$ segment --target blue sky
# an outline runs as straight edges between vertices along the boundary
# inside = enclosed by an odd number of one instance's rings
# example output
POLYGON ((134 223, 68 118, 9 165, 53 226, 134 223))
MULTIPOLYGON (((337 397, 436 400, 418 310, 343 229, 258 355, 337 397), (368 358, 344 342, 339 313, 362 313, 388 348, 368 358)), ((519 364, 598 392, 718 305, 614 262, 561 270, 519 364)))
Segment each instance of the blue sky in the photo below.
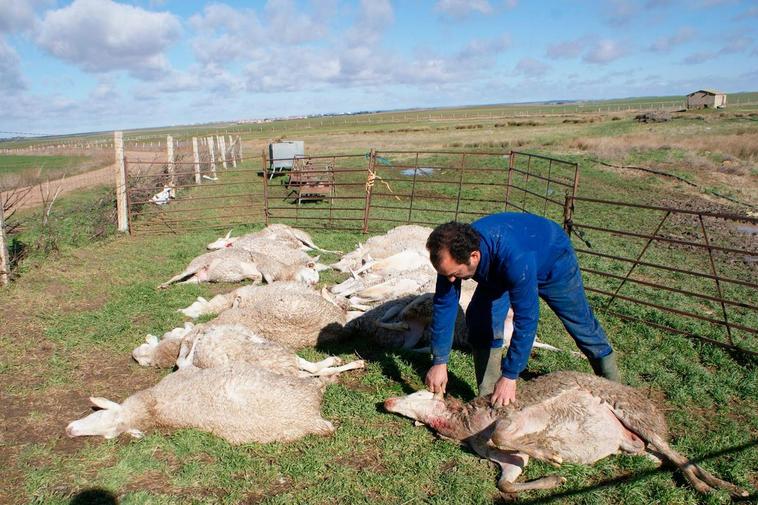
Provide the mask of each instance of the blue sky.
POLYGON ((209 2, 170 0, 115 1, 109 0, 0 0, 0 131, 52 134, 335 112, 568 99, 601 99, 633 96, 682 95, 700 88, 715 88, 730 92, 758 90, 758 0, 403 0, 286 0, 209 2))

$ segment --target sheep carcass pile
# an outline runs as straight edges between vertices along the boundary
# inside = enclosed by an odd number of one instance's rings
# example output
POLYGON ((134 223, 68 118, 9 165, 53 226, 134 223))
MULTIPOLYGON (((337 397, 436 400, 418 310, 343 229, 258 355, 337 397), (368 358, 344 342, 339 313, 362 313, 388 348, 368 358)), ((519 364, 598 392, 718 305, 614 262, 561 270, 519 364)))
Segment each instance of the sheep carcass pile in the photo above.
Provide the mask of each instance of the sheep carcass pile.
POLYGON ((373 304, 395 299, 412 294, 420 294, 434 289, 437 275, 429 260, 425 244, 431 229, 413 225, 398 227, 381 236, 373 237, 354 251, 346 255, 332 267, 339 270, 347 270, 352 273, 352 277, 330 289, 336 295, 349 298, 354 307, 365 308, 367 304, 373 304))

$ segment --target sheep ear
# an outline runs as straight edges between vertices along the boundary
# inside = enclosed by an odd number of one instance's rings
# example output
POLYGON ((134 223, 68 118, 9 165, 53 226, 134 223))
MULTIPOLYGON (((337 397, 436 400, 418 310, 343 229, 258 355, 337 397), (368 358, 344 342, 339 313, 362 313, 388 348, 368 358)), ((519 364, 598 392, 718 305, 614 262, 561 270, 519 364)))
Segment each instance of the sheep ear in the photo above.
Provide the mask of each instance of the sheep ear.
POLYGON ((231 235, 232 231, 232 230, 231 228, 224 238, 225 239, 229 239, 231 235))
POLYGON ((143 438, 145 433, 135 428, 133 428, 128 430, 125 432, 135 438, 143 438))
POLYGON ((318 263, 320 259, 320 255, 314 257, 310 260, 315 264, 318 263))
POLYGON ((102 409, 108 409, 119 410, 122 408, 120 404, 109 400, 102 397, 89 397, 90 401, 93 405, 102 409))
POLYGON ((148 334, 145 339, 148 344, 150 344, 157 345, 159 342, 159 340, 157 336, 150 334, 148 334))

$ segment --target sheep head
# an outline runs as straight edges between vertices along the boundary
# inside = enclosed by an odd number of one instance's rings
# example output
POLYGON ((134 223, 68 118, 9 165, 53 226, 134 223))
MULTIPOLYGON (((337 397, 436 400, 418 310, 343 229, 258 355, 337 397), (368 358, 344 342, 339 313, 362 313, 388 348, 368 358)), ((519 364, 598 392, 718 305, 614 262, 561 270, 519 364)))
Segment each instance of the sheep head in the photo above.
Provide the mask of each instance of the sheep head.
POLYGON ((90 400, 93 405, 101 409, 81 419, 72 422, 67 426, 66 431, 67 436, 71 437, 84 436, 101 436, 107 439, 111 439, 116 437, 122 433, 126 432, 133 436, 138 438, 142 436, 142 432, 129 426, 128 421, 128 417, 122 405, 104 398, 96 397, 91 397, 90 400))
POLYGON ((232 230, 230 230, 225 237, 220 238, 213 242, 207 245, 207 250, 217 250, 232 246, 233 243, 239 239, 239 237, 231 237, 232 230))
POLYGON ((155 355, 158 347, 159 341, 158 337, 154 335, 146 335, 146 342, 135 348, 132 352, 132 357, 142 366, 152 366, 155 361, 155 355))
POLYGON ((314 261, 308 261, 303 268, 299 269, 295 275, 295 281, 303 283, 309 286, 312 286, 318 283, 320 278, 319 274, 317 270, 317 263, 314 261))

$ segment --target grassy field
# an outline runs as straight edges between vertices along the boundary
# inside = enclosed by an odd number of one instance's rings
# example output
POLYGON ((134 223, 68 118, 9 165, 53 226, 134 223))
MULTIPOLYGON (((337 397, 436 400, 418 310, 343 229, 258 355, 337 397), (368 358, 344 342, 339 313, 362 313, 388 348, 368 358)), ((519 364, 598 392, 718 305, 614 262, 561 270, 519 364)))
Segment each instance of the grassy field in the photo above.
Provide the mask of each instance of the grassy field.
MULTIPOLYGON (((111 220, 102 217, 110 192, 98 189, 63 199, 53 216, 57 253, 37 248, 39 216, 23 214, 25 231, 15 239, 29 248, 13 285, 0 295, 0 401, 3 405, 0 503, 84 503, 111 498, 123 503, 500 503, 494 467, 449 441, 437 439, 429 430, 382 411, 382 400, 420 388, 429 357, 375 347, 359 339, 301 353, 311 360, 333 352, 349 359, 357 355, 369 361, 366 372, 349 373, 327 389, 322 413, 339 428, 332 438, 309 437, 290 444, 232 446, 217 438, 194 430, 156 431, 139 440, 66 439, 65 424, 90 412, 87 396, 97 395, 119 400, 158 381, 167 371, 144 369, 131 361, 130 352, 149 333, 160 334, 184 322, 176 309, 236 286, 179 286, 158 292, 155 286, 181 269, 219 234, 213 231, 128 237, 113 236, 111 220)), ((668 123, 640 124, 628 113, 574 113, 570 116, 496 120, 492 119, 292 129, 287 138, 305 139, 308 153, 365 153, 368 149, 471 150, 516 149, 548 154, 580 163, 580 195, 642 203, 745 213, 758 203, 758 125, 748 109, 681 114, 668 123), (644 166, 683 177, 697 186, 627 168, 608 167, 598 160, 622 167, 644 166), (748 205, 715 196, 716 191, 748 205)), ((758 485, 758 376, 754 360, 639 323, 627 323, 602 312, 598 313, 617 351, 625 381, 644 390, 666 410, 674 447, 723 478, 754 491, 758 485)), ((616 455, 591 466, 564 464, 558 469, 536 462, 526 467, 526 479, 557 472, 568 480, 560 489, 525 493, 519 503, 636 504, 728 503, 726 495, 699 496, 670 467, 656 468, 644 458, 616 455)), ((576 221, 651 232, 661 214, 583 204, 578 205, 576 221)), ((535 351, 529 363, 528 376, 564 369, 590 371, 586 362, 568 355, 535 351)), ((475 392, 471 359, 461 352, 452 353, 450 393, 467 401, 475 392)), ((718 306, 665 292, 634 287, 632 292, 651 301, 693 311, 713 312, 718 306)), ((648 253, 655 262, 704 269, 706 257, 689 249, 654 247, 648 253)), ((719 329, 625 304, 618 310, 721 339, 719 329)), ((644 242, 620 240, 609 234, 587 233, 596 251, 634 256, 644 242)), ((545 306, 537 335, 542 341, 570 350, 574 345, 545 306)), ((365 237, 356 232, 314 230, 314 239, 323 248, 348 250, 365 237)), ((245 152, 253 158, 244 167, 260 167, 257 155, 271 138, 266 132, 244 134, 245 152)), ((722 274, 756 280, 755 262, 721 262, 722 274)), ((482 185, 490 179, 479 175, 463 197, 503 197, 500 188, 482 185)), ((376 202, 396 205, 411 188, 408 178, 389 183, 396 196, 377 197, 376 202)), ((638 275, 679 286, 692 281, 641 269, 638 275)), ((391 154, 379 173, 388 180, 407 159, 391 154)), ((413 213, 413 221, 442 220, 447 216, 429 207, 413 213)), ((422 157, 421 166, 456 164, 459 156, 422 157)), ((738 288, 728 295, 756 305, 756 291, 738 288)), ((223 176, 242 185, 258 183, 248 174, 229 172, 223 176)), ((743 324, 758 328, 757 313, 747 310, 736 315, 743 324)), ((424 185, 429 196, 457 197, 449 188, 424 185)), ((691 221, 672 221, 669 233, 690 232, 691 221)), ((483 156, 476 167, 502 167, 502 158, 483 156)), ((407 217, 407 211, 383 209, 373 218, 407 217)), ((581 257, 583 267, 613 269, 598 259, 581 257)), ((740 237, 727 227, 715 233, 725 244, 740 237)), ((343 276, 329 272, 321 279, 324 284, 340 281, 343 276)), ((688 288, 710 293, 714 286, 702 284, 688 288)), ((739 244, 756 249, 754 234, 739 244)), ((605 287, 602 280, 586 275, 587 283, 605 287)), ((222 227, 225 220, 199 213, 222 227)), ((328 215, 322 203, 309 208, 328 215)), ((452 178, 453 172, 442 170, 436 176, 452 178)), ((540 202, 524 202, 541 213, 540 202)), ((366 165, 362 156, 351 162, 356 166, 366 165)), ((376 220, 377 231, 391 225, 376 220)), ((605 299, 590 295, 596 307, 605 299)), ((754 349, 754 338, 740 343, 754 349)), ((261 226, 250 219, 246 228, 261 226)))
POLYGON ((77 153, 34 155, 28 154, 0 154, 0 189, 5 189, 30 185, 45 181, 58 179, 64 176, 70 176, 104 166, 113 162, 105 153, 89 154, 79 152, 77 153))

